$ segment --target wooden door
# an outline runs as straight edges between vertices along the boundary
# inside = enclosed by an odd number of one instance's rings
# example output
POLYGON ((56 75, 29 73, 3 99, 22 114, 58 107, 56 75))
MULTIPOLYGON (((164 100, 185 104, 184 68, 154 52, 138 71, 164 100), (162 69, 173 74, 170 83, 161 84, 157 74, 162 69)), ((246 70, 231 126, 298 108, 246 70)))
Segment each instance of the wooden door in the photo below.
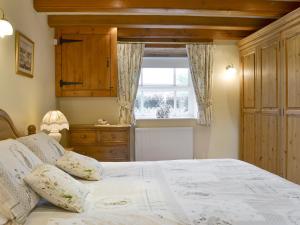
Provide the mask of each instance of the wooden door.
POLYGON ((241 158, 245 161, 256 165, 256 122, 257 118, 256 111, 256 88, 255 84, 256 78, 256 71, 255 67, 256 61, 256 56, 255 51, 248 52, 242 56, 242 83, 243 87, 242 98, 242 121, 241 119, 242 127, 242 146, 241 158))
POLYGON ((94 28, 90 28, 62 28, 56 30, 56 36, 58 40, 58 44, 56 47, 56 92, 57 96, 110 96, 117 96, 117 81, 116 56, 117 34, 116 29, 94 28))
POLYGON ((69 84, 72 82, 78 83, 75 85, 67 85, 61 86, 62 91, 75 90, 81 90, 87 87, 85 78, 84 65, 84 59, 85 55, 84 52, 84 48, 85 36, 77 34, 66 34, 61 36, 60 42, 61 48, 61 82, 68 82, 69 84))
POLYGON ((280 114, 281 110, 280 95, 280 43, 278 40, 268 40, 266 45, 262 45, 260 49, 260 57, 259 70, 260 68, 261 92, 260 90, 261 95, 260 136, 260 150, 259 163, 262 168, 271 172, 283 176, 282 165, 280 159, 280 145, 281 141, 280 126, 280 114))
POLYGON ((288 179, 299 184, 300 184, 300 31, 300 26, 298 26, 284 33, 284 40, 283 44, 285 50, 283 55, 285 64, 285 118, 285 131, 286 133, 285 148, 287 155, 287 161, 286 170, 288 179))

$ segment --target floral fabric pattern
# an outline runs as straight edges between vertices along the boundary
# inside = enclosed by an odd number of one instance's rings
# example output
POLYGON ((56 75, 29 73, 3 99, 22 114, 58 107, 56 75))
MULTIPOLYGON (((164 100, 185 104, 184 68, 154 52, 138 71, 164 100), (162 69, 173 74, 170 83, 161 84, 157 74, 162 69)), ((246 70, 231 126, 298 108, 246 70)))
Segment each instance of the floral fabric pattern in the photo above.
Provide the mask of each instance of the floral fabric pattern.
POLYGON ((212 112, 212 95, 211 91, 212 85, 212 78, 213 56, 213 44, 188 44, 186 45, 189 61, 191 74, 197 102, 198 108, 198 120, 200 124, 206 126, 210 126, 211 122, 212 112))
POLYGON ((57 159, 63 156, 65 152, 64 148, 55 140, 46 134, 42 132, 40 132, 40 133, 28 136, 23 137, 16 139, 25 145, 37 156, 45 163, 51 164, 54 165, 57 159))
POLYGON ((83 184, 76 180, 66 173, 54 166, 48 164, 44 164, 39 166, 24 178, 25 182, 30 185, 33 190, 34 190, 41 196, 53 204, 64 209, 75 212, 84 212, 84 205, 86 197, 89 192, 87 188, 85 188, 83 184))
POLYGON ((57 166, 61 169, 70 174, 83 179, 97 181, 97 180, 101 180, 101 176, 103 172, 103 168, 101 164, 97 160, 71 151, 67 151, 64 156, 57 160, 56 165, 57 166))
POLYGON ((27 216, 30 212, 37 204, 40 198, 22 179, 28 174, 36 167, 42 163, 27 147, 17 141, 8 139, 10 140, 0 141, 0 153, 1 151, 0 163, 0 214, 9 220, 12 220, 18 223, 23 224, 25 221, 27 216))
POLYGON ((119 76, 118 100, 120 107, 119 124, 134 124, 135 120, 133 111, 137 92, 142 63, 144 50, 144 44, 123 43, 118 45, 118 78, 119 76))
POLYGON ((84 213, 78 214, 60 211, 55 208, 45 206, 38 208, 29 216, 27 225, 39 225, 43 224, 52 225, 170 225, 300 225, 300 187, 284 179, 247 163, 241 161, 228 159, 212 160, 187 160, 148 162, 102 163, 104 167, 104 179, 98 182, 88 182, 84 184, 89 188, 90 192, 86 201, 86 209, 84 213))

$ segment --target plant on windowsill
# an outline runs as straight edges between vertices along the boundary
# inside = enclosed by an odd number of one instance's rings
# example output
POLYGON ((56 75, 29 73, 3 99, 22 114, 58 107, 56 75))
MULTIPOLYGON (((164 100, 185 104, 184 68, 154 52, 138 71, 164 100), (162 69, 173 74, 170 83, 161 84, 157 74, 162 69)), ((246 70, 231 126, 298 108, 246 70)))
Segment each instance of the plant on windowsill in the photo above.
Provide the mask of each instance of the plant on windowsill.
POLYGON ((159 108, 156 113, 156 117, 159 119, 165 119, 169 118, 170 114, 170 105, 168 105, 165 101, 161 103, 159 108))

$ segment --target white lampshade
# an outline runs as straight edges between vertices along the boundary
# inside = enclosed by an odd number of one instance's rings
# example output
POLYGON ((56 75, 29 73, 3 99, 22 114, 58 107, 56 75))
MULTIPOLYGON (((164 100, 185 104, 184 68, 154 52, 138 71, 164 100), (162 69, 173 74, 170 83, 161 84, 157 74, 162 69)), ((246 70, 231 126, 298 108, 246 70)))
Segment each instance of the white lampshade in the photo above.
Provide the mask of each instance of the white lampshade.
POLYGON ((13 34, 13 28, 11 24, 5 19, 4 18, 0 20, 0 37, 2 38, 6 36, 9 36, 13 34))
POLYGON ((63 113, 57 110, 53 111, 49 111, 44 117, 42 121, 41 128, 41 130, 46 130, 50 132, 58 132, 64 129, 69 129, 69 124, 66 118, 63 113))

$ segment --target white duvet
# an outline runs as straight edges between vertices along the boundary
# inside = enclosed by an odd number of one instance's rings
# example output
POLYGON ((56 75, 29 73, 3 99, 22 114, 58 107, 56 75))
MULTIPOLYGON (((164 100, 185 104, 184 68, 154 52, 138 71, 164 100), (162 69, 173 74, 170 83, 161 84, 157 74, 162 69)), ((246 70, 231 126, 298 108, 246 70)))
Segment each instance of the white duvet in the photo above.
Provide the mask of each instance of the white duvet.
POLYGON ((91 192, 88 197, 85 212, 80 214, 72 213, 64 211, 48 204, 41 205, 34 210, 27 220, 26 225, 130 225, 181 225, 185 224, 206 225, 300 225, 300 187, 277 176, 246 163, 236 160, 188 160, 183 161, 143 162, 117 163, 104 163, 104 177, 102 181, 92 182, 84 182, 91 192))

